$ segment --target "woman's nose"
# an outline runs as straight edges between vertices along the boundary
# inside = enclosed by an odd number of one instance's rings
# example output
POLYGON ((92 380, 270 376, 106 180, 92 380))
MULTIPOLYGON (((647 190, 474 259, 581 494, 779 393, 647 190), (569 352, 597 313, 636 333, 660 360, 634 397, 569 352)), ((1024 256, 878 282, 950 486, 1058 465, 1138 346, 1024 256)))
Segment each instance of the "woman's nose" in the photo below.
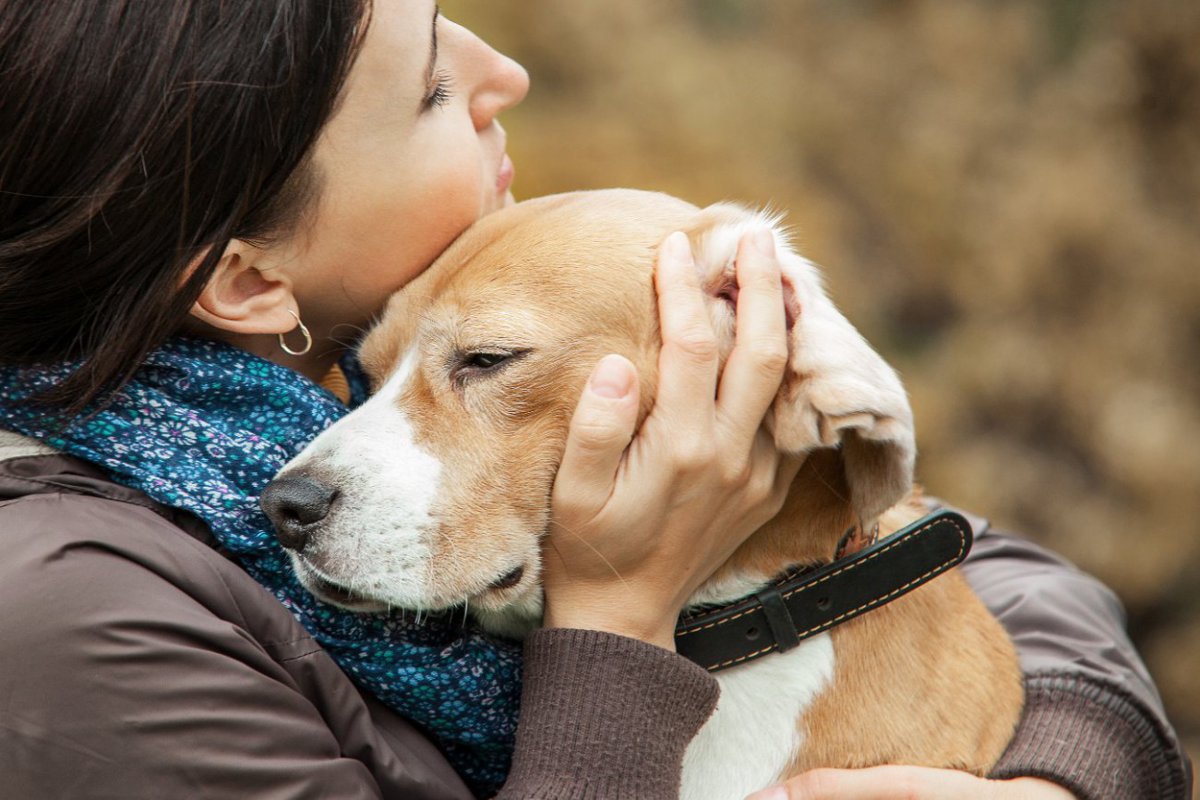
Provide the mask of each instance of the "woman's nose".
POLYGON ((482 130, 490 126, 498 115, 519 103, 527 94, 529 87, 529 77, 525 69, 514 60, 496 51, 481 40, 475 39, 478 70, 470 104, 470 110, 473 123, 477 130, 482 130))

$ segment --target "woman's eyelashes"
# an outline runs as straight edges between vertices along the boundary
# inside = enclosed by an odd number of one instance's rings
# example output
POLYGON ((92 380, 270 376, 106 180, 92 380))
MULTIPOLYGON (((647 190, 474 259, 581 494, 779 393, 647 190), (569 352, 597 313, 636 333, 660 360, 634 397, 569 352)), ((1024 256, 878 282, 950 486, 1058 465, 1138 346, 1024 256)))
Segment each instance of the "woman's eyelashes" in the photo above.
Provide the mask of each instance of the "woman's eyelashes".
POLYGON ((452 85, 452 76, 444 70, 439 70, 434 74, 434 79, 423 101, 423 108, 427 110, 436 107, 444 106, 453 96, 452 85))

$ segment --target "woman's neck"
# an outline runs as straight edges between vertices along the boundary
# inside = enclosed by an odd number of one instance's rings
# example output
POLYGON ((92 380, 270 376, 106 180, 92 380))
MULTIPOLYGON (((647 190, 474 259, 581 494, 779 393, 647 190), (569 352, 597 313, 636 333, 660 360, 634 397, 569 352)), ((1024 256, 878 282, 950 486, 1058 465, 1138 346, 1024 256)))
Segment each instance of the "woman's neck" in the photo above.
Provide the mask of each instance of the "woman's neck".
MULTIPOLYGON (((260 334, 237 334, 216 330, 210 327, 199 335, 216 339, 304 375, 316 383, 320 383, 345 352, 346 348, 313 331, 313 345, 304 355, 292 355, 284 351, 277 336, 260 334)), ((291 348, 302 347, 303 339, 296 332, 284 337, 291 348)))

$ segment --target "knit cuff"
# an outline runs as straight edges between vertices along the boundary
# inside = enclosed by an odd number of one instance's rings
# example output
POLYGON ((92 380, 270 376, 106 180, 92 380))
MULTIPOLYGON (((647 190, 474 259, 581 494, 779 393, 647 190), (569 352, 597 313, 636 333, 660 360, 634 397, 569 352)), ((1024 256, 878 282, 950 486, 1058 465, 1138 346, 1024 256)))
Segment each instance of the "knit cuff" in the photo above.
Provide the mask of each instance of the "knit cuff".
POLYGON ((683 755, 688 745, 714 710, 719 692, 716 680, 700 667, 671 652, 637 640, 597 631, 543 628, 526 639, 521 714, 512 770, 500 798, 638 798, 644 800, 678 797, 683 755))
POLYGON ((1043 778, 1070 789, 1081 800, 1187 800, 1187 768, 1182 756, 1155 727, 1150 714, 1143 713, 1132 697, 1118 688, 1074 675, 1046 674, 1025 677, 1025 708, 1014 738, 989 777, 1007 779, 1025 776, 1043 778))

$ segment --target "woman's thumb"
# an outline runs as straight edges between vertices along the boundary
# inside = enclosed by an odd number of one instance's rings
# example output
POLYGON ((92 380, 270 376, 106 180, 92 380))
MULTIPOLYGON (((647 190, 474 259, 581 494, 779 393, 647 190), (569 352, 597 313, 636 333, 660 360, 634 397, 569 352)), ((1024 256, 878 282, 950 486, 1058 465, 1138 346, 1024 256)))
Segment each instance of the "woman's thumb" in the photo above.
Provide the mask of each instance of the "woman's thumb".
POLYGON ((633 436, 637 420, 638 400, 638 383, 636 370, 629 360, 619 355, 611 354, 602 358, 593 371, 572 418, 567 442, 555 485, 555 500, 558 510, 575 516, 581 512, 590 518, 602 508, 611 494, 615 477, 623 455, 633 436))

